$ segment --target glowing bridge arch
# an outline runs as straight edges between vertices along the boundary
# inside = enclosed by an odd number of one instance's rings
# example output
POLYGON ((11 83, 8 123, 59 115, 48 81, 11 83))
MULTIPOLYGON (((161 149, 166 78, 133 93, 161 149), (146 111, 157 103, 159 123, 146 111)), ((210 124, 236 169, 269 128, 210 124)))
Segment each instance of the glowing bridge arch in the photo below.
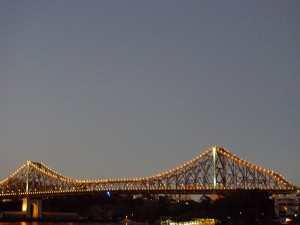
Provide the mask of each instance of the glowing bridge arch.
POLYGON ((278 174, 254 165, 239 158, 224 149, 214 146, 202 154, 190 161, 178 167, 166 172, 149 177, 126 179, 88 180, 77 180, 66 177, 52 170, 42 163, 32 162, 28 161, 20 168, 9 177, 0 182, 0 198, 9 197, 23 197, 30 196, 35 197, 61 195, 73 195, 90 194, 107 191, 115 191, 129 193, 187 193, 191 194, 204 193, 216 193, 238 189, 258 189, 267 190, 273 193, 283 193, 295 191, 295 186, 278 174))

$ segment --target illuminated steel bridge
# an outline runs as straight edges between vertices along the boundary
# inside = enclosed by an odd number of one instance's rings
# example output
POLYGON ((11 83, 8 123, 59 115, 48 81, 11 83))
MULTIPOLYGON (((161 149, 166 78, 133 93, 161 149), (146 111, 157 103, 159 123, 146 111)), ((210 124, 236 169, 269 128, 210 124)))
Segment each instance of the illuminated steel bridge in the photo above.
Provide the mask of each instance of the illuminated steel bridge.
POLYGON ((237 157, 226 150, 218 147, 213 147, 208 150, 194 159, 178 167, 166 172, 149 177, 126 179, 88 180, 85 181, 68 178, 52 170, 42 163, 32 162, 29 161, 6 179, 0 181, 0 198, 20 198, 27 197, 40 198, 46 196, 80 195, 89 194, 93 194, 110 191, 123 193, 127 193, 182 194, 221 193, 223 192, 238 189, 257 189, 266 190, 272 193, 286 193, 295 191, 295 187, 289 182, 277 173, 259 167, 245 161, 237 157))

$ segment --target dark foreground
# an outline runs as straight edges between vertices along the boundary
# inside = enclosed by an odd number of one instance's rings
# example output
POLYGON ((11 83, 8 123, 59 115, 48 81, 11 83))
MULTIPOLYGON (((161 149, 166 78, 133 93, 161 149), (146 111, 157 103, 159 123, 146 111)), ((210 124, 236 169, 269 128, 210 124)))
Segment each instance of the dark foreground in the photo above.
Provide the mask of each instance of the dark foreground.
MULTIPOLYGON (((135 196, 126 194, 124 195, 114 193, 91 196, 75 197, 51 198, 43 199, 43 211, 46 216, 42 220, 31 222, 23 218, 16 219, 10 218, 2 218, 1 225, 8 224, 24 225, 53 224, 67 225, 84 224, 114 224, 125 218, 136 223, 139 222, 146 224, 160 224, 160 220, 170 219, 177 221, 187 221, 196 218, 214 218, 220 220, 222 225, 276 225, 281 223, 275 219, 274 206, 274 201, 269 198, 269 193, 257 190, 246 191, 242 190, 238 190, 226 194, 213 201, 210 197, 203 195, 197 200, 181 200, 179 201, 168 196, 141 195, 135 196), (69 216, 73 215, 75 217, 64 217, 63 211, 69 216)), ((21 211, 21 201, 11 201, 9 202, 0 202, 0 211, 21 211)), ((292 224, 299 224, 295 217, 292 224)))

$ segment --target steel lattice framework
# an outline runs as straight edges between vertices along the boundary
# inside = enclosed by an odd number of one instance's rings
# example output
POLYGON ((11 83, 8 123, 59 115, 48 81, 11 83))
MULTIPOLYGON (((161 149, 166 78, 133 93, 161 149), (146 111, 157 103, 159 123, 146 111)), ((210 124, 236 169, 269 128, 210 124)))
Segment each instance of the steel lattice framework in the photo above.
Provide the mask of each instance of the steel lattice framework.
POLYGON ((153 176, 141 178, 125 179, 93 180, 82 181, 73 179, 63 176, 52 170, 42 163, 31 162, 29 161, 20 168, 8 178, 0 182, 0 197, 18 197, 33 196, 31 197, 62 195, 93 194, 99 192, 114 191, 130 193, 174 193, 178 194, 183 193, 189 194, 204 193, 218 193, 238 189, 260 189, 267 190, 274 193, 282 193, 295 191, 295 187, 280 175, 272 171, 267 170, 249 163, 237 157, 224 149, 214 146, 194 159, 178 167, 166 172, 153 176))

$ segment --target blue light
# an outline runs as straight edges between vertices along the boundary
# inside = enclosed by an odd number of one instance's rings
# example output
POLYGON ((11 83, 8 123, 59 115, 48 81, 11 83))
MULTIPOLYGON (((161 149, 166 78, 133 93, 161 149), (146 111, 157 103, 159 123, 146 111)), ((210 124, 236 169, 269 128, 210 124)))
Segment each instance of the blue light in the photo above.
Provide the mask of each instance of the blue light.
POLYGON ((111 194, 108 190, 106 194, 108 195, 106 196, 109 196, 110 198, 111 194))

